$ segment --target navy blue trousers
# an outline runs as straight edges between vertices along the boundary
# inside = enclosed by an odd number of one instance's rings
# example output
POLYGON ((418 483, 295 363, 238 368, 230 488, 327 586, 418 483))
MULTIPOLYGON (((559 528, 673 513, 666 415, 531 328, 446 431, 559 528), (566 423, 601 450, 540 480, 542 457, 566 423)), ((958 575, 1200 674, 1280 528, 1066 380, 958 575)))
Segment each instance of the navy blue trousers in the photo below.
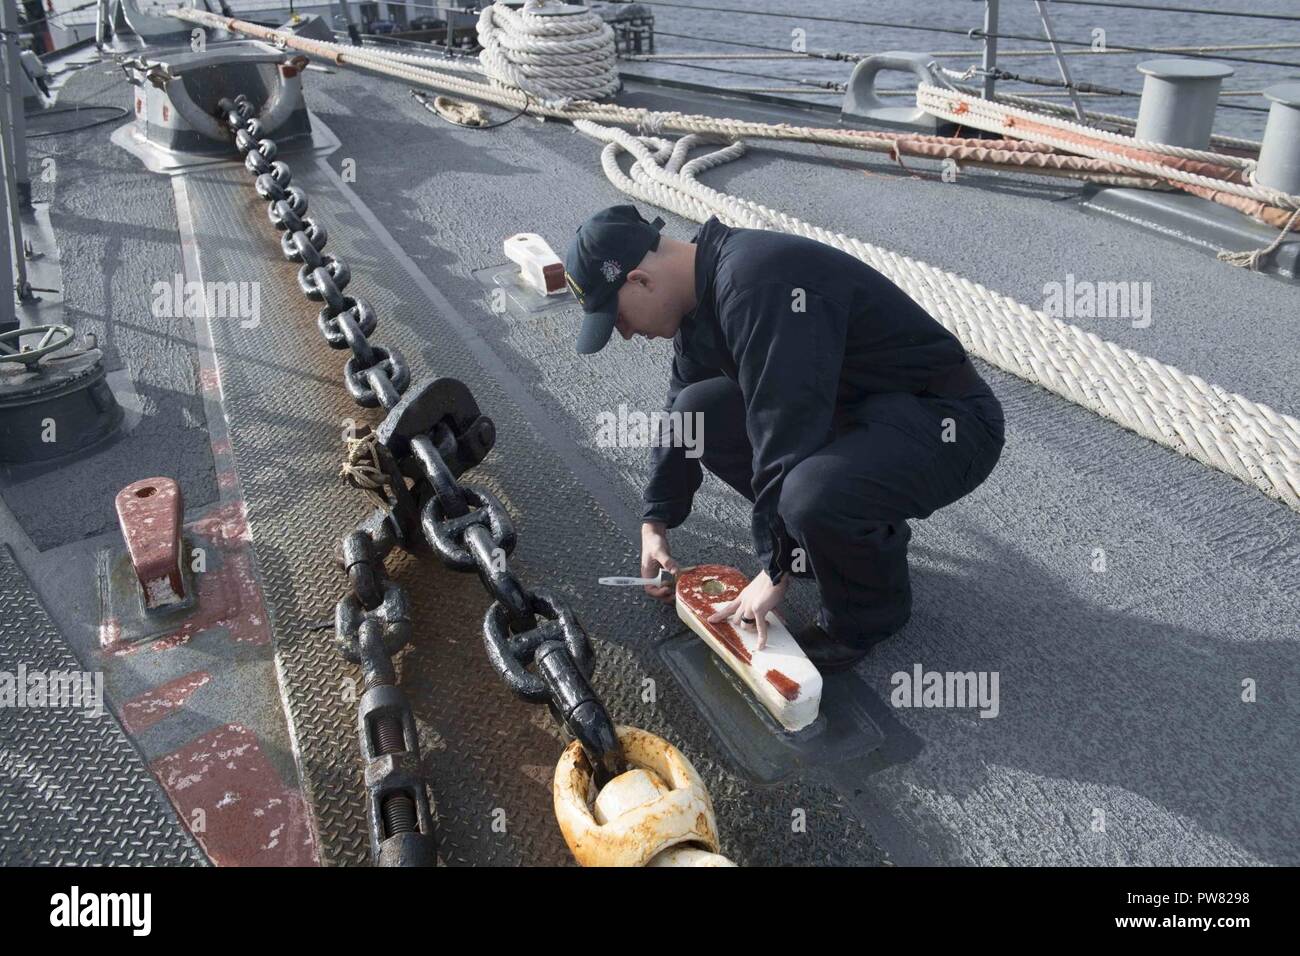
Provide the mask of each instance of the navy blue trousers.
MULTIPOLYGON (((872 645, 901 629, 910 617, 912 602, 907 553, 911 532, 908 519, 921 519, 968 494, 988 477, 998 460, 1005 440, 1002 406, 983 382, 976 391, 955 397, 893 393, 873 395, 836 416, 833 439, 794 468, 783 482, 778 510, 789 535, 803 551, 807 566, 795 576, 816 578, 821 598, 820 624, 834 639, 860 646, 872 645)), ((702 465, 752 502, 753 452, 746 430, 745 406, 739 385, 724 376, 686 385, 673 404, 673 411, 703 414, 702 465)))

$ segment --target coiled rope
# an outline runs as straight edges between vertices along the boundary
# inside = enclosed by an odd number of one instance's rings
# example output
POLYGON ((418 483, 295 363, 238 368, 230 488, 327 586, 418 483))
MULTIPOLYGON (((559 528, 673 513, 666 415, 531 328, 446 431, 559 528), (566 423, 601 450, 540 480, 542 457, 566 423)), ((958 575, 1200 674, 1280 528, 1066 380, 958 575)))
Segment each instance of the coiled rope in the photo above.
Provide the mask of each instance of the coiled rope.
POLYGON ((521 12, 497 2, 483 9, 476 27, 481 48, 480 61, 487 75, 498 85, 524 90, 543 100, 558 103, 576 99, 599 100, 620 89, 613 30, 601 17, 582 6, 546 0, 528 0, 521 12))
POLYGON ((600 156, 606 177, 624 193, 701 223, 713 214, 731 226, 782 230, 840 248, 883 273, 953 332, 973 354, 1002 369, 1041 386, 1136 433, 1236 477, 1300 512, 1300 421, 1059 320, 945 270, 807 222, 752 201, 722 193, 697 181, 698 174, 743 155, 744 143, 736 142, 686 162, 690 148, 713 140, 693 134, 672 142, 654 137, 639 138, 623 130, 580 119, 573 124, 584 133, 608 144, 600 156), (623 170, 617 157, 625 151, 635 159, 628 173, 623 170))

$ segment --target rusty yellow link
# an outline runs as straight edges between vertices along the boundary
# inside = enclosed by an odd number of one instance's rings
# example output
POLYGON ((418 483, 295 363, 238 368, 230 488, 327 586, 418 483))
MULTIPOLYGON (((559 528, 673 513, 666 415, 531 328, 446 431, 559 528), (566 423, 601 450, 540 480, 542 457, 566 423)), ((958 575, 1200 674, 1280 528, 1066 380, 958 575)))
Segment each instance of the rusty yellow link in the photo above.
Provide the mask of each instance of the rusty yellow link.
POLYGON ((584 866, 733 866, 720 854, 712 803, 698 773, 682 753, 662 738, 635 727, 618 726, 617 731, 630 770, 617 777, 596 794, 589 763, 576 741, 570 744, 558 762, 553 785, 555 813, 564 838, 576 860, 584 866))

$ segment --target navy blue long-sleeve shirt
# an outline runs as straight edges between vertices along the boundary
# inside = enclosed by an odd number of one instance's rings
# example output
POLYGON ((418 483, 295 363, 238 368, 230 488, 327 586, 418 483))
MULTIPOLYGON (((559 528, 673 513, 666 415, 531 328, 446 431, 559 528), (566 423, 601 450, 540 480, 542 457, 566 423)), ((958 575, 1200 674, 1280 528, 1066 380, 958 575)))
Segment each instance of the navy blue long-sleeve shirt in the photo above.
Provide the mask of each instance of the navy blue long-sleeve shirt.
MULTIPOLYGON (((867 395, 889 392, 920 393, 931 380, 966 361, 965 349, 953 335, 888 279, 854 257, 816 241, 772 231, 729 228, 713 216, 694 235, 697 308, 685 317, 673 341, 674 357, 665 411, 669 410, 685 385, 723 375, 739 383, 746 406, 746 429, 754 454, 752 531, 757 558, 775 584, 790 568, 792 542, 777 511, 783 480, 797 464, 832 440, 836 412, 850 408, 867 395)), ((675 527, 685 520, 702 479, 701 463, 678 444, 663 440, 651 450, 651 476, 644 491, 643 519, 675 527)))

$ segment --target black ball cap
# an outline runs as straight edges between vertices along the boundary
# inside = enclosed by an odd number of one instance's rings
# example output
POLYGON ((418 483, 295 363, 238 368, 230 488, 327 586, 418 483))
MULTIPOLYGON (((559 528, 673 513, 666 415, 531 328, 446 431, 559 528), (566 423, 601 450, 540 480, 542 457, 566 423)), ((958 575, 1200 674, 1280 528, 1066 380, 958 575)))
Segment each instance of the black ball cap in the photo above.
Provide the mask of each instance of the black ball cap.
POLYGON ((648 251, 657 249, 664 220, 657 217, 651 222, 646 221, 634 206, 626 204, 608 207, 597 212, 579 226, 565 257, 566 280, 585 313, 577 339, 577 353, 594 354, 606 345, 616 324, 618 309, 617 295, 629 272, 638 266, 648 251))

